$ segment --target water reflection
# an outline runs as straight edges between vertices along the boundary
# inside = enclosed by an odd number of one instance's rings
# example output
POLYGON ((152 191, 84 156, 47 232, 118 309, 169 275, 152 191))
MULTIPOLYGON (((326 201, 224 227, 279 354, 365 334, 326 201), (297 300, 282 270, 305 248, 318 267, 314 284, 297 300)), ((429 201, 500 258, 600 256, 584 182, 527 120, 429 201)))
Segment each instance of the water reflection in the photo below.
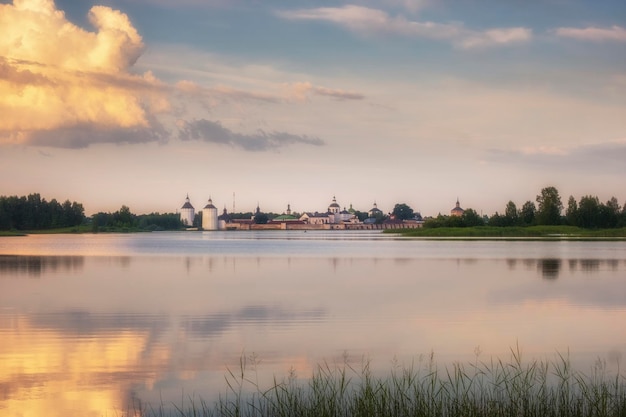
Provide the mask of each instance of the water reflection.
POLYGON ((13 328, 0 327, 0 335, 3 341, 0 345, 0 386, 4 394, 0 401, 0 411, 6 415, 33 416, 61 416, 72 415, 95 416, 107 415, 109 410, 122 410, 124 406, 119 395, 138 386, 149 387, 161 370, 169 361, 170 352, 168 347, 150 342, 150 333, 120 327, 107 331, 90 329, 91 337, 84 337, 73 334, 65 329, 40 328, 27 317, 20 315, 11 317, 13 328))
POLYGON ((84 260, 84 256, 26 256, 0 255, 0 277, 19 276, 26 275, 32 277, 40 277, 43 273, 52 272, 78 272, 83 268, 84 260))
POLYGON ((561 267, 562 260, 558 259, 542 259, 537 262, 537 266, 541 273, 543 278, 548 279, 554 279, 558 278, 561 267))
POLYGON ((67 257, 1 256, 0 302, 0 414, 32 416, 47 415, 116 415, 132 407, 133 400, 154 403, 178 401, 183 393, 205 395, 224 391, 224 376, 228 369, 237 369, 242 353, 256 353, 264 366, 260 379, 284 374, 291 366, 305 377, 315 364, 342 358, 345 351, 354 358, 371 357, 385 372, 392 357, 406 358, 433 350, 442 360, 465 360, 479 345, 486 355, 505 355, 518 340, 529 358, 569 350, 610 359, 626 353, 622 329, 626 316, 626 259, 582 257, 573 258, 539 257, 520 249, 513 257, 491 259, 453 256, 424 258, 405 256, 379 258, 374 250, 370 257, 336 254, 332 256, 300 257, 203 255, 199 256, 107 256, 67 257), (37 268, 39 280, 9 279, 29 274, 29 264, 44 265, 37 268))
POLYGON ((243 324, 259 326, 282 326, 301 325, 306 322, 316 322, 324 320, 326 315, 322 309, 304 310, 305 311, 293 310, 287 310, 279 306, 250 305, 232 313, 221 313, 206 315, 184 317, 179 325, 185 332, 194 337, 211 337, 223 333, 243 324))
MULTIPOLYGON (((554 279, 558 278, 564 263, 562 259, 551 258, 541 259, 524 259, 522 260, 509 258, 505 260, 509 270, 514 271, 520 262, 525 269, 531 269, 535 267, 542 277, 548 279, 554 279)), ((590 274, 602 272, 602 270, 617 271, 620 267, 620 263, 626 264, 626 261, 615 259, 568 259, 566 262, 570 273, 580 271, 590 274)))

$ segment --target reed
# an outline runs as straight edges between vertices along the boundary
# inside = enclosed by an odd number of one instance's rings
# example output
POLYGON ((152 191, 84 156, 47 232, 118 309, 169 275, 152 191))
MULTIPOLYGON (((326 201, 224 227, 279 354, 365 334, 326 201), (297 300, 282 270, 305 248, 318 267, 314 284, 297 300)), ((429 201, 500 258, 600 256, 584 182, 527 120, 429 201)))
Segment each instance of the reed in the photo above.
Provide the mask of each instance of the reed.
POLYGON ((573 370, 568 355, 559 355, 555 361, 522 361, 520 349, 514 348, 508 361, 493 359, 485 362, 477 360, 468 364, 454 363, 442 368, 435 363, 433 355, 406 366, 395 364, 387 375, 375 376, 368 361, 363 361, 357 369, 347 362, 334 366, 324 363, 317 367, 309 379, 301 380, 292 372, 283 380, 275 380, 269 388, 261 388, 247 366, 248 359, 242 357, 239 370, 226 374, 227 392, 212 405, 190 398, 180 404, 169 406, 162 404, 156 409, 148 407, 133 411, 133 415, 150 416, 202 416, 255 417, 259 416, 330 417, 372 416, 401 417, 407 416, 528 417, 622 417, 626 416, 626 379, 619 369, 613 374, 607 371, 606 362, 598 360, 589 374, 573 370))

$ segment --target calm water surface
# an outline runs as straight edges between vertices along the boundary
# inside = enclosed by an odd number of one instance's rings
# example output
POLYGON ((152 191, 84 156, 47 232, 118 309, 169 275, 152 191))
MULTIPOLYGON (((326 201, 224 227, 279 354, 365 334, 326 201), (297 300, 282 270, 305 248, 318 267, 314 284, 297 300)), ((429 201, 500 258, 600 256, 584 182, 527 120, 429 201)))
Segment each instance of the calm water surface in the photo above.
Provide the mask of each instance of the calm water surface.
POLYGON ((227 389, 223 378, 229 369, 238 369, 241 356, 256 356, 255 377, 263 384, 292 370, 305 379, 318 363, 371 360, 373 369, 388 372, 393 361, 407 363, 433 351, 438 364, 473 360, 477 350, 484 361, 493 356, 508 360, 511 346, 519 345, 525 359, 554 359, 558 352, 569 353, 573 362, 584 371, 600 358, 610 369, 626 356, 626 242, 518 241, 451 241, 409 240, 373 232, 207 232, 83 235, 61 235, 0 238, 0 416, 113 416, 135 403, 179 402, 183 395, 210 400, 227 389))

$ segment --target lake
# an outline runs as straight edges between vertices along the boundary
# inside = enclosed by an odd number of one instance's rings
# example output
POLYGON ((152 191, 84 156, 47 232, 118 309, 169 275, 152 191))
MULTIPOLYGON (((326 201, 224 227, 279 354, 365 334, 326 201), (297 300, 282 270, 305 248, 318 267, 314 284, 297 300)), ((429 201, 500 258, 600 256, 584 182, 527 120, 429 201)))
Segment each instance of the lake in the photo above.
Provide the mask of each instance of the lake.
POLYGON ((510 357, 511 349, 520 348, 524 359, 553 359, 560 354, 569 355, 573 364, 584 372, 600 362, 615 370, 626 354, 626 242, 535 241, 480 240, 466 241, 410 239, 373 231, 255 231, 246 232, 172 232, 137 234, 34 235, 25 237, 0 237, 0 416, 89 416, 118 415, 138 404, 180 403, 181 398, 202 398, 210 402, 228 389, 224 378, 230 370, 238 371, 242 357, 260 385, 290 374, 306 379, 317 365, 370 362, 374 371, 386 372, 395 364, 419 361, 433 353, 437 364, 510 357))

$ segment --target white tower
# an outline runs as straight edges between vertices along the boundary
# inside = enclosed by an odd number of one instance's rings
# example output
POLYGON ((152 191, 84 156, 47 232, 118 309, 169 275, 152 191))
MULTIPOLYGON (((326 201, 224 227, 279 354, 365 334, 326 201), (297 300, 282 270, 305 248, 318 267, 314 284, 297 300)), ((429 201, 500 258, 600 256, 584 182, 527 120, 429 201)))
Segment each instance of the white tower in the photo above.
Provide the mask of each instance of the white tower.
POLYGON ((190 203, 189 196, 187 195, 184 205, 181 207, 180 218, 181 222, 187 227, 192 227, 195 215, 195 211, 194 207, 190 203))
POLYGON ((217 208, 212 204, 212 200, 213 199, 209 198, 208 203, 202 210, 202 230, 218 230, 218 221, 217 208))

